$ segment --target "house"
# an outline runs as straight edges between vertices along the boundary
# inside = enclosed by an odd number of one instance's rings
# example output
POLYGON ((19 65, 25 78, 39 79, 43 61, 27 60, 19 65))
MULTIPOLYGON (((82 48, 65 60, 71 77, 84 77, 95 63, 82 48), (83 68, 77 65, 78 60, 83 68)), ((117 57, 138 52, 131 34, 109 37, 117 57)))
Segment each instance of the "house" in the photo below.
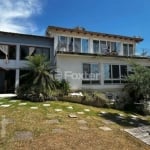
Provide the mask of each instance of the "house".
POLYGON ((45 36, 30 35, 24 34, 13 33, 5 32, 0 32, 0 93, 7 93, 14 92, 17 87, 23 82, 20 77, 23 73, 27 72, 26 63, 27 65, 26 56, 37 54, 43 54, 47 56, 50 60, 52 65, 56 66, 57 70, 56 78, 61 79, 65 79, 70 82, 71 89, 75 90, 84 89, 95 89, 106 90, 110 89, 117 90, 123 87, 125 80, 125 76, 129 74, 132 71, 129 63, 131 59, 132 60, 145 66, 150 66, 150 62, 148 57, 141 57, 135 55, 136 51, 136 44, 144 40, 139 37, 132 37, 110 34, 88 31, 84 28, 78 27, 72 29, 53 26, 48 26, 45 36))
POLYGON ((139 63, 145 66, 150 66, 150 62, 149 58, 145 57, 136 56, 136 44, 144 40, 140 37, 131 37, 119 35, 102 33, 96 32, 87 31, 86 29, 81 27, 77 27, 72 29, 53 26, 49 26, 46 31, 46 36, 54 39, 54 61, 57 68, 57 76, 59 79, 63 78, 69 81, 70 85, 73 90, 84 89, 97 89, 106 90, 110 89, 115 90, 122 88, 125 82, 125 76, 132 72, 130 65, 129 65, 131 60, 137 63, 139 63))
POLYGON ((26 60, 26 56, 37 54, 44 54, 51 60, 53 60, 53 40, 54 39, 43 36, 39 36, 22 34, 5 32, 0 32, 0 93, 14 93, 15 89, 19 86, 19 82, 21 82, 20 76, 25 72, 26 72, 26 66, 27 62, 26 60))

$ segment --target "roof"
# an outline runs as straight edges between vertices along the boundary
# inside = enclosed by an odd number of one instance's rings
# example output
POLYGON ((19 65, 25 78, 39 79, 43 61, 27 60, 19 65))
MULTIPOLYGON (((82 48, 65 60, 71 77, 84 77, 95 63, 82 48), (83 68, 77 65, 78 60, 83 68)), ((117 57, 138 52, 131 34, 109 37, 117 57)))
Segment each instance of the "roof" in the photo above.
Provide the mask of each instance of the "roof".
POLYGON ((70 55, 76 55, 80 56, 78 55, 83 56, 96 56, 109 57, 115 57, 119 58, 117 57, 122 58, 127 58, 140 59, 149 59, 150 61, 150 57, 144 57, 133 55, 135 56, 127 56, 113 55, 99 54, 84 53, 75 52, 71 52, 57 51, 57 54, 67 55, 65 54, 70 55))
POLYGON ((117 38, 121 39, 132 40, 138 43, 139 42, 143 41, 143 38, 142 38, 138 36, 139 37, 134 36, 132 37, 128 36, 124 36, 115 34, 111 34, 98 32, 86 31, 85 28, 79 27, 73 28, 73 29, 61 27, 52 26, 48 26, 47 31, 46 29, 46 34, 48 34, 48 31, 51 30, 62 31, 66 32, 67 31, 71 33, 74 32, 78 33, 89 34, 98 36, 109 37, 117 38))
POLYGON ((50 39, 50 37, 42 36, 36 35, 26 34, 18 33, 8 32, 0 31, 0 34, 8 35, 15 36, 15 35, 20 36, 30 37, 37 38, 41 38, 50 39))

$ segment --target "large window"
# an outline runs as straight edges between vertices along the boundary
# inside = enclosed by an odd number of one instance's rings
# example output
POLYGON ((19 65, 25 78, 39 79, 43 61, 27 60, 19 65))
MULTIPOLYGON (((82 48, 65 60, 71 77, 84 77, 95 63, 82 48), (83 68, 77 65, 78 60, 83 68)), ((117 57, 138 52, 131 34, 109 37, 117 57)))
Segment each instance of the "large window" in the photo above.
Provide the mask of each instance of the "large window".
POLYGON ((130 56, 134 55, 134 53, 133 44, 123 44, 123 55, 126 56, 130 56))
POLYGON ((108 84, 115 83, 113 84, 117 83, 116 84, 124 83, 126 81, 124 80, 128 73, 127 72, 127 65, 118 65, 104 64, 104 84, 108 84))
POLYGON ((80 52, 87 53, 88 53, 89 49, 89 41, 88 39, 80 38, 71 37, 59 36, 58 39, 58 51, 64 51, 75 52, 82 53, 80 52))
POLYGON ((20 46, 20 58, 21 60, 25 60, 27 56, 34 56, 36 54, 44 55, 45 56, 49 59, 50 59, 50 49, 49 48, 37 47, 22 46, 20 46))
POLYGON ((84 63, 83 66, 83 77, 82 84, 100 84, 99 67, 99 64, 95 63, 90 64, 92 63, 84 63))
POLYGON ((0 43, 0 59, 16 59, 16 46, 14 45, 1 45, 0 43))

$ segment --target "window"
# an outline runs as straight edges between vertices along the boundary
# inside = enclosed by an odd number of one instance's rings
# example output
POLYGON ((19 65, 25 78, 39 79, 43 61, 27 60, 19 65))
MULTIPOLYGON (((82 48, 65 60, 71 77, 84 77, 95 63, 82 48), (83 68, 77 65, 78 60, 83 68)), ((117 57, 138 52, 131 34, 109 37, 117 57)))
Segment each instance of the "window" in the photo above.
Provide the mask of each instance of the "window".
POLYGON ((95 63, 89 64, 91 63, 84 63, 83 66, 83 77, 82 84, 100 84, 99 73, 99 64, 95 63))
POLYGON ((11 46, 13 45, 10 46, 9 44, 8 51, 8 59, 16 59, 16 46, 11 46))
POLYGON ((112 83, 116 84, 125 83, 125 76, 127 76, 127 65, 118 65, 104 64, 104 84, 112 84, 112 83))
POLYGON ((135 55, 134 54, 133 45, 131 44, 129 44, 129 56, 135 55))
POLYGON ((50 49, 46 48, 42 48, 38 47, 39 48, 35 48, 35 53, 34 51, 33 55, 36 54, 40 54, 46 57, 48 58, 46 59, 50 59, 50 49))
POLYGON ((49 60, 50 58, 50 49, 49 48, 37 47, 22 46, 20 46, 20 58, 21 60, 25 60, 27 56, 30 56, 28 55, 33 56, 36 54, 40 54, 46 56, 49 60))
POLYGON ((74 38, 74 44, 75 52, 81 52, 81 39, 79 38, 74 38))
POLYGON ((69 44, 68 49, 69 47, 68 51, 72 52, 73 50, 73 37, 69 37, 68 40, 69 38, 69 44))
POLYGON ((133 44, 123 44, 123 55, 126 56, 130 56, 134 55, 134 53, 133 44))
POLYGON ((29 47, 27 46, 20 46, 20 58, 21 60, 25 60, 28 55, 29 57, 29 47))
POLYGON ((100 41, 101 54, 102 53, 103 54, 107 52, 107 48, 106 41, 100 41))
POLYGON ((93 52, 95 53, 99 53, 99 41, 97 40, 93 40, 93 52))
POLYGON ((67 37, 63 36, 59 36, 58 41, 58 46, 60 51, 67 51, 67 37))
POLYGON ((82 39, 82 52, 84 53, 88 53, 88 39, 82 39))
POLYGON ((16 59, 16 46, 14 45, 1 45, 0 43, 0 59, 8 59, 6 58, 11 59, 16 59))

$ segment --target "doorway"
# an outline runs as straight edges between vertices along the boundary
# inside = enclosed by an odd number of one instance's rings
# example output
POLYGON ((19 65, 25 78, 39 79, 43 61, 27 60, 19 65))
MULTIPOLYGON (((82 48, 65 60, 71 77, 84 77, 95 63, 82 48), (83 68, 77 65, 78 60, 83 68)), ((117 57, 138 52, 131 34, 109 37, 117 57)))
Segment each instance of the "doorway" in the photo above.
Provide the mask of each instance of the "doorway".
POLYGON ((16 71, 14 70, 7 70, 0 68, 0 93, 14 93, 15 89, 15 79, 16 71))

